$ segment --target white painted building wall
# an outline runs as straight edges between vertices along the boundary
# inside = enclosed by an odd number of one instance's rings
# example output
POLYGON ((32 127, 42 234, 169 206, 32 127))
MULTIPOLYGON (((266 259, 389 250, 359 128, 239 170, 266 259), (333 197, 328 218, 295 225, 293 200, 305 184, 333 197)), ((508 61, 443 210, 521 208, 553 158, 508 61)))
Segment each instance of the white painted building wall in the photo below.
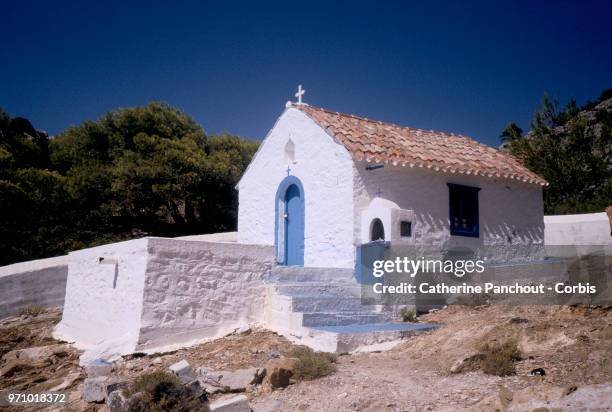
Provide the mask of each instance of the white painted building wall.
POLYGON ((280 182, 287 176, 287 166, 291 167, 291 173, 302 181, 305 191, 305 266, 354 267, 355 247, 367 239, 368 228, 362 227, 370 222, 380 205, 371 202, 380 191, 380 198, 396 203, 401 210, 382 213, 380 217, 386 225, 397 224, 404 219, 412 219, 412 239, 398 239, 396 230, 385 227, 385 233, 394 233, 393 242, 438 245, 445 248, 460 246, 474 248, 491 245, 524 245, 543 244, 544 238, 542 187, 514 181, 476 176, 442 174, 426 170, 387 165, 383 168, 367 171, 365 162, 354 162, 348 151, 305 114, 290 107, 281 116, 262 145, 238 186, 239 198, 238 239, 242 243, 274 245, 276 191, 280 182), (479 204, 480 236, 476 238, 450 235, 449 220, 449 194, 447 182, 479 187, 479 204), (295 162, 286 161, 285 146, 290 138, 295 146, 295 162))
POLYGON ((353 207, 353 161, 347 150, 333 139, 306 114, 294 108, 288 108, 280 117, 264 141, 238 185, 239 192, 238 237, 240 243, 274 245, 275 237, 275 199, 278 186, 287 175, 287 166, 291 168, 291 174, 301 180, 304 187, 305 213, 305 236, 304 265, 326 267, 354 267, 353 219, 355 214, 353 207), (285 147, 290 138, 296 151, 294 163, 285 157, 285 147))
POLYGON ((565 215, 553 215, 544 217, 545 227, 545 241, 546 245, 608 245, 612 244, 610 222, 607 214, 604 212, 600 213, 583 214, 565 215))
MULTIPOLYGON (((354 238, 356 244, 360 244, 363 238, 361 214, 366 210, 379 191, 381 197, 397 204, 401 209, 413 211, 412 234, 414 243, 437 245, 447 247, 460 246, 477 247, 481 245, 494 245, 542 243, 544 238, 543 209, 542 191, 540 187, 499 179, 493 179, 481 177, 436 173, 413 168, 386 166, 380 169, 367 171, 365 162, 358 162, 355 166, 355 217, 354 238), (447 182, 482 188, 479 192, 479 218, 480 236, 476 238, 450 235, 449 212, 449 193, 447 182)), ((384 234, 389 233, 387 226, 384 234)))

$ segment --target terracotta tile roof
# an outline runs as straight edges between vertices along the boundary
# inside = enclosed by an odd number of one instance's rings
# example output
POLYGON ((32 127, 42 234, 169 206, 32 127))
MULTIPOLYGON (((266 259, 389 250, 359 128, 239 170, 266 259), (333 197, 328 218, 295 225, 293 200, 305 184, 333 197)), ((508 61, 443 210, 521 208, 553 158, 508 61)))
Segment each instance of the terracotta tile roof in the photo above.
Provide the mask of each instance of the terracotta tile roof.
POLYGON ((380 162, 396 165, 425 168, 440 172, 470 175, 478 175, 493 178, 507 178, 544 186, 549 185, 544 179, 525 167, 514 157, 465 136, 449 133, 410 128, 331 111, 307 105, 291 105, 304 112, 349 150, 357 161, 380 162))

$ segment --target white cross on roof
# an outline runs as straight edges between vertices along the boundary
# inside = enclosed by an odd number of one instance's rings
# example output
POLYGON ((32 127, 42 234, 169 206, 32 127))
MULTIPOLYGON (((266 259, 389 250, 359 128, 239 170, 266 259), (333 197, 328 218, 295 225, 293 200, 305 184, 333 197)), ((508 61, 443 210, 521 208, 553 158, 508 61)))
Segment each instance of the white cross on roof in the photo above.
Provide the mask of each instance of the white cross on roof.
POLYGON ((302 103, 303 105, 302 98, 305 93, 307 91, 303 89, 301 84, 298 86, 298 90, 295 94, 295 96, 298 100, 297 104, 301 105, 302 103))

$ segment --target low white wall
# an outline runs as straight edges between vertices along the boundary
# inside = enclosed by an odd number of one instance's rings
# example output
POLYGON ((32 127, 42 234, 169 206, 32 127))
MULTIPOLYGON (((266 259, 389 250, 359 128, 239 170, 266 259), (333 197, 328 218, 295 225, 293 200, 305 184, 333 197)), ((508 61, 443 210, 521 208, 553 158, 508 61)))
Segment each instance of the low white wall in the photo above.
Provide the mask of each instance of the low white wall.
POLYGON ((544 217, 545 229, 545 245, 607 245, 612 243, 610 224, 609 219, 606 213, 601 213, 566 215, 553 215, 544 217))
POLYGON ((64 305, 64 300, 68 267, 68 256, 62 256, 25 262, 0 267, 0 319, 17 314, 24 308, 32 305, 44 307, 56 307, 64 305))
POLYGON ((131 353, 137 342, 141 316, 146 265, 148 239, 144 238, 111 244, 78 251, 70 253, 64 310, 62 319, 55 329, 54 336, 75 343, 77 347, 88 348, 105 342, 114 341, 110 346, 118 353, 131 353), (106 262, 116 260, 117 264, 99 263, 99 257, 104 257, 106 262))
POLYGON ((273 265, 273 246, 266 246, 160 238, 143 238, 72 252, 69 256, 68 276, 63 317, 53 333, 55 337, 74 343, 77 347, 87 349, 81 358, 82 364, 100 358, 113 359, 119 355, 141 351, 168 350, 216 337, 242 325, 262 321, 265 292, 263 278, 273 265), (99 262, 100 257, 104 258, 104 263, 99 262))
POLYGON ((271 269, 274 259, 273 247, 269 246, 195 241, 180 241, 175 239, 151 238, 148 244, 148 258, 140 334, 137 350, 163 349, 167 350, 175 346, 184 346, 190 343, 221 336, 240 326, 263 321, 265 290, 263 278, 271 269))

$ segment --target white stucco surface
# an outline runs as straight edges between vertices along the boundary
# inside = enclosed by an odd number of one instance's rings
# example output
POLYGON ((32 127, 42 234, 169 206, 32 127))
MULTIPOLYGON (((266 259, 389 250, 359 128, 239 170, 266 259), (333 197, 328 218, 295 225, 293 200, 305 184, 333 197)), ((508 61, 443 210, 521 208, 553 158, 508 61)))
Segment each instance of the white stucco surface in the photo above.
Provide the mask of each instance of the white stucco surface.
POLYGON ((335 141, 306 114, 294 108, 288 108, 281 116, 266 138, 238 185, 239 193, 238 238, 240 243, 274 245, 275 237, 275 200, 278 186, 287 175, 287 166, 291 169, 290 174, 300 179, 304 187, 305 213, 305 236, 304 265, 326 267, 354 267, 353 225, 354 212, 353 205, 353 164, 351 156, 343 146, 335 141), (285 152, 285 147, 290 138, 293 143, 294 161, 285 152))
POLYGON ((610 235, 610 223, 606 212, 601 213, 567 215, 553 215, 544 217, 545 227, 545 241, 546 245, 607 245, 612 244, 612 238, 610 235))
POLYGON ((148 245, 148 255, 138 350, 165 349, 224 335, 238 327, 253 323, 258 323, 263 320, 265 289, 263 278, 270 270, 273 264, 273 249, 269 246, 193 241, 178 242, 174 239, 150 238, 148 245))
POLYGON ((462 246, 473 248, 494 245, 541 245, 544 241, 542 187, 505 179, 495 179, 482 176, 446 174, 427 170, 387 165, 383 168, 367 171, 365 162, 355 162, 347 150, 304 113, 289 107, 281 116, 263 143, 239 184, 238 242, 273 245, 275 241, 275 198, 278 185, 287 175, 287 166, 291 168, 291 173, 302 181, 305 191, 305 266, 322 267, 354 267, 355 246, 369 240, 369 226, 374 217, 382 219, 387 239, 397 244, 439 245, 442 249, 462 246), (447 183, 479 187, 479 238, 451 236, 449 221, 449 191, 447 183), (412 237, 399 237, 399 223, 404 220, 412 222, 412 237), (290 138, 295 150, 288 156, 284 148, 290 138), (384 200, 395 206, 383 205, 384 200), (295 162, 288 160, 294 155, 295 162))
POLYGON ((147 238, 110 244, 69 253, 68 277, 65 302, 62 320, 55 329, 55 336, 70 342, 75 342, 79 348, 89 348, 112 340, 114 349, 118 353, 130 353, 136 345, 138 338, 142 311, 143 293, 147 260, 147 238), (118 264, 99 263, 100 256, 110 261, 116 260, 118 264))
POLYGON ((58 257, 28 261, 0 267, 0 318, 15 315, 27 306, 58 307, 63 305, 64 301, 68 264, 68 255, 58 257))
POLYGON ((238 236, 238 232, 220 232, 216 233, 197 235, 192 235, 177 237, 174 239, 189 240, 197 241, 220 242, 237 242, 238 236))
MULTIPOLYGON (((355 186, 355 242, 360 244, 366 231, 362 227, 362 212, 372 210, 370 202, 377 195, 392 202, 400 208, 414 213, 412 224, 412 242, 447 247, 459 246, 476 247, 483 245, 493 245, 542 243, 544 239, 543 208, 541 188, 537 186, 481 177, 445 174, 387 165, 383 168, 369 171, 365 169, 366 163, 356 163, 355 186), (480 236, 476 238, 457 236, 451 236, 449 220, 449 192, 447 183, 452 183, 479 187, 479 218, 480 236)), ((396 225, 401 221, 399 217, 394 220, 396 225)))
POLYGON ((99 357, 110 358, 137 351, 167 350, 214 338, 246 324, 260 322, 263 318, 263 306, 265 291, 262 280, 273 264, 273 248, 269 246, 206 242, 159 238, 143 238, 83 250, 69 254, 68 277, 63 317, 54 332, 55 336, 86 349, 81 361, 90 361, 99 357), (100 256, 108 263, 99 263, 100 256))

